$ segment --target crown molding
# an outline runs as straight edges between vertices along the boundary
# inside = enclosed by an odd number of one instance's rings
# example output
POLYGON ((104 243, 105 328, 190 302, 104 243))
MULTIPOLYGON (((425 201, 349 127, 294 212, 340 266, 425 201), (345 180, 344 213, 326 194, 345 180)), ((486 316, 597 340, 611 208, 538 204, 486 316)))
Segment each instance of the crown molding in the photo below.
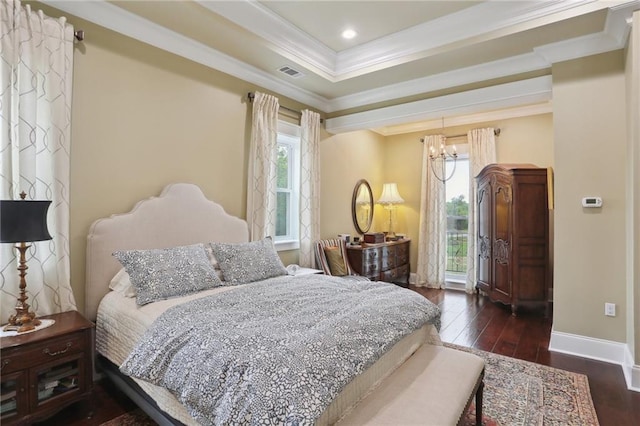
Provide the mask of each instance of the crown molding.
POLYGON ((326 130, 331 133, 338 133, 396 125, 408 122, 424 120, 430 120, 446 116, 478 113, 483 111, 507 108, 528 104, 533 104, 551 101, 552 81, 550 75, 531 79, 462 92, 444 96, 361 112, 332 118, 326 120, 326 130))
POLYGON ((339 52, 334 51, 276 14, 256 1, 248 0, 225 2, 196 0, 203 6, 277 46, 277 52, 331 82, 337 82, 450 50, 464 43, 474 43, 570 18, 586 13, 610 7, 624 2, 604 2, 596 0, 560 0, 540 2, 485 2, 460 11, 339 52))
MULTIPOLYGON (((610 7, 604 30, 598 33, 538 47, 530 53, 409 81, 330 99, 301 88, 212 48, 124 10, 104 0, 84 1, 54 0, 41 0, 41 2, 104 27, 246 81, 315 108, 322 112, 329 113, 438 90, 546 68, 557 62, 623 48, 626 42, 630 27, 628 20, 634 10, 640 6, 640 0, 617 2, 598 2, 588 1, 576 2, 556 1, 535 3, 527 12, 526 16, 508 21, 503 20, 503 25, 516 25, 521 21, 530 22, 534 19, 548 19, 548 14, 577 13, 578 6, 570 7, 573 3, 583 7, 594 7, 605 3, 610 7)), ((240 4, 259 15, 265 10, 257 2, 214 2, 210 4, 240 4)), ((307 54, 314 51, 314 39, 307 36, 302 38, 306 44, 297 54, 307 54)), ((321 46, 318 51, 320 57, 327 52, 321 46)), ((479 5, 496 4, 505 4, 502 2, 486 2, 479 5)), ((319 67, 329 67, 326 62, 319 67)), ((272 23, 279 18, 272 17, 272 23)), ((476 22, 486 21, 476 18, 476 22)))
POLYGON ((420 78, 356 93, 352 95, 334 98, 329 101, 331 110, 326 112, 333 112, 366 105, 414 95, 468 84, 480 81, 485 81, 497 78, 550 68, 551 64, 542 57, 534 53, 529 53, 495 61, 420 78))
POLYGON ((555 63, 624 48, 630 30, 630 26, 627 20, 634 10, 640 6, 640 1, 636 0, 612 8, 608 14, 604 29, 602 32, 536 47, 533 52, 439 74, 434 75, 331 99, 329 105, 331 109, 325 112, 334 112, 413 95, 492 79, 550 68, 555 63))
MULTIPOLYGON (((486 111, 458 116, 449 116, 446 120, 446 127, 462 126, 508 119, 553 113, 551 101, 541 103, 530 105, 518 106, 505 109, 486 111)), ((383 136, 390 136, 394 135, 441 129, 443 126, 443 120, 441 119, 416 122, 411 123, 372 129, 369 129, 383 136)))
POLYGON ((255 1, 226 1, 194 0, 203 7, 225 18, 271 43, 274 47, 276 52, 330 81, 334 81, 335 75, 336 52, 290 23, 261 4, 255 1))
POLYGON ((484 2, 480 4, 407 29, 373 41, 337 53, 337 62, 335 72, 336 79, 343 80, 448 51, 463 44, 473 44, 566 19, 578 15, 609 7, 596 0, 567 1, 567 0, 546 2, 484 2))
POLYGON ((291 83, 278 79, 259 69, 236 59, 219 51, 122 9, 103 0, 83 1, 53 0, 39 0, 43 3, 142 42, 217 70, 283 95, 325 112, 329 107, 328 99, 300 88, 291 83))

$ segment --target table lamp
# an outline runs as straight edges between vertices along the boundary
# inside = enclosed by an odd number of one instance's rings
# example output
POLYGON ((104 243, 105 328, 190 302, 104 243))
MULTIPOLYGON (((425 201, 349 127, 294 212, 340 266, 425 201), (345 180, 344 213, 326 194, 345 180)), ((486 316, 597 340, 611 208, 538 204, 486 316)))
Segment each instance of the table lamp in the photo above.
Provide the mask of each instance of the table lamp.
POLYGON ((13 330, 20 333, 34 329, 40 322, 36 317, 35 313, 29 311, 29 306, 26 302, 26 272, 28 268, 26 263, 26 250, 31 246, 28 242, 51 240, 52 238, 47 229, 47 212, 51 201, 31 201, 25 200, 26 195, 23 191, 20 195, 21 200, 0 200, 0 243, 14 243, 20 254, 18 269, 20 278, 19 295, 16 307, 16 313, 10 316, 8 324, 4 327, 5 331, 13 330))
POLYGON ((383 205, 385 209, 389 209, 389 230, 387 236, 388 239, 393 239, 396 237, 393 229, 392 216, 392 212, 396 205, 404 203, 404 199, 400 195, 396 183, 383 183, 383 189, 381 197, 378 199, 377 203, 383 205))

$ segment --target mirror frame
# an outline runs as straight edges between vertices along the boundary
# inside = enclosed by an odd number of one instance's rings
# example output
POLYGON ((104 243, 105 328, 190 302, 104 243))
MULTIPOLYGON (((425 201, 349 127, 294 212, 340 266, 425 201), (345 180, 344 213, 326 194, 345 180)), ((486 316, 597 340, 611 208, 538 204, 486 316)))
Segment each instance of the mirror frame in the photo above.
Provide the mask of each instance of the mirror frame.
POLYGON ((374 208, 374 204, 373 195, 370 185, 366 179, 360 179, 356 184, 353 192, 352 199, 352 217, 354 226, 357 232, 362 235, 369 231, 371 227, 373 219, 374 208), (368 221, 368 226, 365 228, 361 228, 358 221, 357 212, 357 199, 360 189, 363 185, 367 188, 369 196, 371 208, 370 209, 368 221))

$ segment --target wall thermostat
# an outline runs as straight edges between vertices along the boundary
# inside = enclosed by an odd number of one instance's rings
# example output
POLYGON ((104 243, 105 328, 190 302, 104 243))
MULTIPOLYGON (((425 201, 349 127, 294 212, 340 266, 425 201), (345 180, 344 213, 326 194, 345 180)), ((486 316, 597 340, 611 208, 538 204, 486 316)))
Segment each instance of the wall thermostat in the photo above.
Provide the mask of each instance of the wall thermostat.
POLYGON ((598 208, 602 207, 602 198, 600 197, 586 197, 582 198, 582 206, 586 208, 598 208))

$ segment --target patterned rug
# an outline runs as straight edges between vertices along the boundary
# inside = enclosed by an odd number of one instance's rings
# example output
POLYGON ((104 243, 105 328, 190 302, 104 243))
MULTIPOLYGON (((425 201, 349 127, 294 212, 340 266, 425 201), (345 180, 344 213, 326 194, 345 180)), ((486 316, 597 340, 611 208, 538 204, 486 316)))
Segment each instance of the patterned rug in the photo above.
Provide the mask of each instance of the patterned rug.
MULTIPOLYGON (((474 349, 448 344, 446 346, 473 353, 483 358, 486 362, 483 413, 483 426, 540 425, 558 425, 595 426, 599 424, 590 394, 587 376, 474 349)), ((102 424, 101 426, 144 426, 157 424, 138 409, 102 424)), ((471 406, 463 424, 468 426, 475 425, 475 407, 471 406)))
MULTIPOLYGON (((559 425, 594 426, 599 425, 591 397, 587 376, 487 352, 450 344, 444 345, 475 354, 486 360, 483 402, 483 425, 489 426, 498 425, 559 425)), ((475 424, 475 408, 471 406, 464 426, 475 424)))

